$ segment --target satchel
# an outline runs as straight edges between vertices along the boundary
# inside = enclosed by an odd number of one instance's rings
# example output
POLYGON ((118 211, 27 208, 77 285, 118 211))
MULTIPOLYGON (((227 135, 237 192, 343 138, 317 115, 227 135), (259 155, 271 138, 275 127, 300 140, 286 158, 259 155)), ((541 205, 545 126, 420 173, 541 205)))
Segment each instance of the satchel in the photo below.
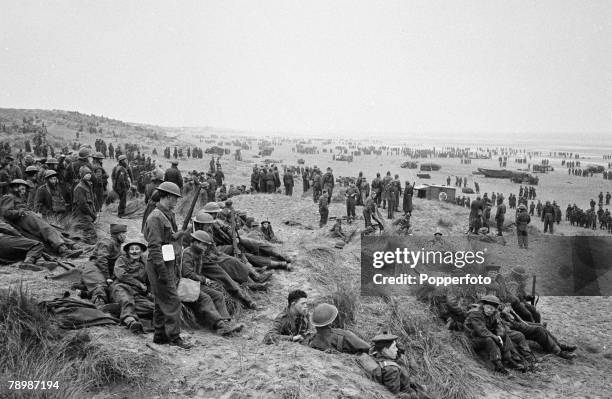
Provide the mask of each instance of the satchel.
MULTIPOLYGON (((198 299, 200 292, 200 282, 188 278, 180 277, 179 283, 177 288, 177 292, 181 302, 187 302, 189 303, 194 302, 198 299)), ((181 260, 179 270, 179 276, 183 275, 182 274, 182 263, 184 256, 181 256, 181 260)))
POLYGON ((186 278, 181 277, 178 286, 177 291, 181 302, 194 302, 198 299, 200 292, 200 282, 186 278))

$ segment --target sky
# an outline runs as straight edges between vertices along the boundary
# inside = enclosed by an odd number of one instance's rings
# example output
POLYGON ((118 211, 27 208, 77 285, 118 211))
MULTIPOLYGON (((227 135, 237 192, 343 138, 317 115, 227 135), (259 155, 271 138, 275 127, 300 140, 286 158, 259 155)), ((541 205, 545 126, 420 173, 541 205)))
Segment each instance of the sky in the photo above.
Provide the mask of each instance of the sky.
POLYGON ((567 0, 507 0, 303 1, 284 0, 240 1, 114 1, 94 0, 36 1, 24 0, 3 3, 0 15, 0 107, 62 109, 163 126, 208 126, 273 133, 293 132, 364 137, 387 134, 447 134, 465 137, 493 132, 575 138, 612 133, 612 2, 608 0, 571 1, 567 0))

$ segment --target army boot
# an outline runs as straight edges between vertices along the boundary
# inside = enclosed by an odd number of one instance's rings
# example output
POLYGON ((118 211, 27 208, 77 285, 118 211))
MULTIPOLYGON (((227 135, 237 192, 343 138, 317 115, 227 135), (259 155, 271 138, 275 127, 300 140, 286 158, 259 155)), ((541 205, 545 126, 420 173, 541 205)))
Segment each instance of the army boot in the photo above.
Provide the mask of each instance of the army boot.
POLYGON ((244 324, 240 323, 236 324, 230 323, 224 320, 221 320, 216 324, 215 329, 217 334, 221 336, 226 336, 231 334, 235 332, 240 332, 245 326, 244 324))

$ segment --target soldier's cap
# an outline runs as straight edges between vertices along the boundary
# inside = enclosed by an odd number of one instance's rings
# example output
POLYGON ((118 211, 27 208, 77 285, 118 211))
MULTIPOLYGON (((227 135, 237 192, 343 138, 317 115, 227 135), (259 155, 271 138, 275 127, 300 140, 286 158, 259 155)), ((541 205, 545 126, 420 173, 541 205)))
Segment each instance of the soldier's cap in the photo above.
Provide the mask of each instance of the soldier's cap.
POLYGON ((527 208, 524 204, 520 204, 522 205, 519 205, 518 209, 522 210, 526 210, 527 208))
POLYGON ((123 233, 127 232, 127 225, 123 224, 110 224, 110 234, 116 234, 123 233))
POLYGON ((139 245, 141 249, 143 252, 147 251, 147 245, 143 238, 139 237, 135 237, 127 238, 122 248, 123 248, 124 252, 128 252, 130 246, 135 245, 139 245))
POLYGON ((34 173, 38 172, 38 168, 35 166, 28 166, 25 171, 27 173, 34 173))
POLYGON ((101 152, 97 152, 92 155, 92 158, 99 159, 103 159, 104 157, 104 156, 101 152))
POLYGON ((231 207, 233 203, 232 201, 228 199, 229 200, 226 200, 224 204, 226 208, 227 207, 231 207))
POLYGON ((385 345, 392 342, 396 341, 398 339, 398 335, 391 334, 384 332, 386 333, 379 334, 375 336, 372 340, 373 343, 378 346, 379 345, 385 345))
POLYGON ((33 156, 31 154, 27 154, 24 158, 25 161, 33 161, 33 156))
POLYGON ((29 184, 25 180, 19 179, 15 179, 10 182, 10 185, 21 185, 28 186, 29 184))
POLYGON ((494 306, 498 306, 501 304, 499 299, 494 295, 486 295, 479 299, 479 302, 486 304, 489 304, 494 306))
POLYGON ((118 158, 118 160, 119 162, 123 160, 125 160, 128 158, 124 155, 120 155, 118 158))
POLYGON ((263 225, 265 223, 271 224, 270 223, 270 221, 268 220, 264 220, 259 223, 263 225))
POLYGON ((441 228, 436 228, 436 230, 434 234, 434 236, 440 235, 441 237, 443 234, 440 229, 441 228))
POLYGON ((171 165, 178 165, 179 162, 176 160, 172 160, 171 163, 171 165))

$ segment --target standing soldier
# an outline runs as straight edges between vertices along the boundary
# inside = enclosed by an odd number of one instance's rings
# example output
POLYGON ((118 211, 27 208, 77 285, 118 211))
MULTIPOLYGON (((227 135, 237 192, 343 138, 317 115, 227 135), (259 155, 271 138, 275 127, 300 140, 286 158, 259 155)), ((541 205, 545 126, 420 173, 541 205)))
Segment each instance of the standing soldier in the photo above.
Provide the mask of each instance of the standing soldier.
POLYGON ((395 201, 397 188, 394 182, 395 181, 391 181, 387 184, 386 188, 387 188, 386 192, 387 198, 387 217, 392 220, 394 217, 394 213, 396 206, 395 201))
POLYGON ((118 213, 118 217, 122 217, 125 213, 125 209, 127 200, 127 193, 132 184, 132 178, 130 170, 127 163, 127 157, 121 154, 118 158, 118 164, 114 168, 111 174, 111 176, 113 183, 113 189, 119 197, 118 213))
POLYGON ((283 183, 285 188, 285 194, 288 196, 292 196, 293 188, 294 184, 294 180, 292 172, 289 171, 284 173, 283 179, 283 183))
POLYGON ((320 195, 321 195, 322 185, 321 175, 319 170, 315 168, 313 171, 313 199, 315 203, 318 202, 320 195))
POLYGON ((359 191, 356 187, 355 183, 351 182, 349 187, 345 193, 346 200, 347 214, 347 220, 349 223, 356 219, 355 211, 355 207, 359 196, 359 191))
POLYGON ((335 179, 332 173, 332 168, 328 167, 326 172, 322 177, 322 185, 323 189, 327 191, 328 197, 328 202, 331 202, 332 195, 335 182, 335 179))
POLYGON ((605 198, 605 204, 608 205, 610 204, 610 201, 612 197, 612 193, 611 195, 610 192, 607 192, 605 198))
POLYGON ((529 208, 529 214, 530 216, 534 216, 534 211, 536 206, 535 205, 534 201, 532 201, 529 208))
POLYGON ((362 184, 364 180, 363 175, 363 171, 362 173, 360 170, 359 175, 356 181, 356 188, 359 190, 359 194, 357 198, 357 204, 355 205, 362 205, 364 204, 363 199, 366 198, 362 196, 362 184))
POLYGON ((371 186, 371 192, 376 194, 374 197, 376 201, 376 205, 379 206, 381 205, 383 187, 381 178, 380 177, 380 173, 376 173, 376 178, 372 181, 371 186))
POLYGON ((399 179, 399 175, 397 173, 393 182, 395 194, 394 202, 395 204, 395 212, 399 212, 399 199, 401 195, 402 191, 401 183, 399 179))
POLYGON ((403 212, 408 214, 411 215, 413 209, 412 202, 413 195, 414 189, 414 185, 411 185, 408 180, 407 182, 406 180, 405 185, 403 200, 403 212))
POLYGON ((537 216, 539 218, 540 218, 542 213, 543 207, 540 200, 538 200, 538 202, 536 206, 537 216))
POLYGON ((386 176, 383 178, 381 186, 382 186, 382 197, 383 195, 382 202, 383 206, 381 207, 385 210, 387 206, 387 202, 389 201, 389 192, 390 186, 393 180, 391 176, 390 171, 387 171, 386 176))
POLYGON ((555 217, 555 212, 554 208, 551 204, 550 201, 546 201, 546 203, 544 207, 543 207, 541 219, 544 223, 544 233, 548 232, 549 228, 550 229, 550 233, 553 234, 553 229, 555 217))
POLYGON ((84 242, 91 245, 95 244, 97 240, 97 236, 94 224, 97 215, 94 203, 94 198, 92 188, 92 172, 88 167, 84 166, 79 170, 80 181, 74 189, 73 198, 73 214, 77 221, 76 228, 82 231, 84 242))
POLYGON ((225 178, 223 171, 221 170, 221 166, 222 165, 218 164, 217 169, 214 175, 217 186, 222 186, 225 178))
POLYGON ((96 213, 100 211, 105 201, 107 195, 108 175, 103 167, 102 163, 104 156, 101 152, 97 152, 92 156, 93 160, 92 164, 93 168, 92 172, 95 177, 95 181, 93 183, 93 192, 95 201, 95 205, 96 213))
MULTIPOLYGON (((519 248, 523 248, 528 249, 528 236, 527 225, 530 223, 531 219, 527 212, 525 205, 521 204, 518 208, 518 212, 516 218, 517 234, 518 240, 518 244, 519 248)), ((551 225, 551 234, 552 232, 552 223, 551 225)))
POLYGON ((319 199, 319 204, 318 202, 319 207, 320 219, 320 227, 322 227, 326 225, 327 224, 329 211, 328 206, 328 198, 327 191, 324 189, 319 199))
POLYGON ((164 181, 173 183, 177 185, 182 192, 183 185, 183 178, 179 169, 178 168, 178 161, 174 159, 171 163, 171 167, 166 170, 164 177, 164 181))
POLYGON ((179 250, 180 242, 185 231, 178 231, 173 210, 176 206, 179 197, 181 197, 180 188, 174 183, 166 181, 157 188, 160 198, 156 208, 147 218, 144 228, 145 239, 148 243, 149 254, 146 266, 147 275, 151 284, 151 289, 155 298, 155 307, 153 317, 154 335, 153 342, 157 344, 170 344, 186 349, 193 347, 193 345, 184 341, 180 336, 181 302, 177 292, 178 275, 175 263, 175 257, 179 250))
POLYGON ((503 197, 499 196, 497 204, 497 208, 495 217, 497 228, 497 235, 499 236, 503 236, 502 232, 503 230, 503 226, 505 218, 506 208, 505 204, 503 202, 503 197))

